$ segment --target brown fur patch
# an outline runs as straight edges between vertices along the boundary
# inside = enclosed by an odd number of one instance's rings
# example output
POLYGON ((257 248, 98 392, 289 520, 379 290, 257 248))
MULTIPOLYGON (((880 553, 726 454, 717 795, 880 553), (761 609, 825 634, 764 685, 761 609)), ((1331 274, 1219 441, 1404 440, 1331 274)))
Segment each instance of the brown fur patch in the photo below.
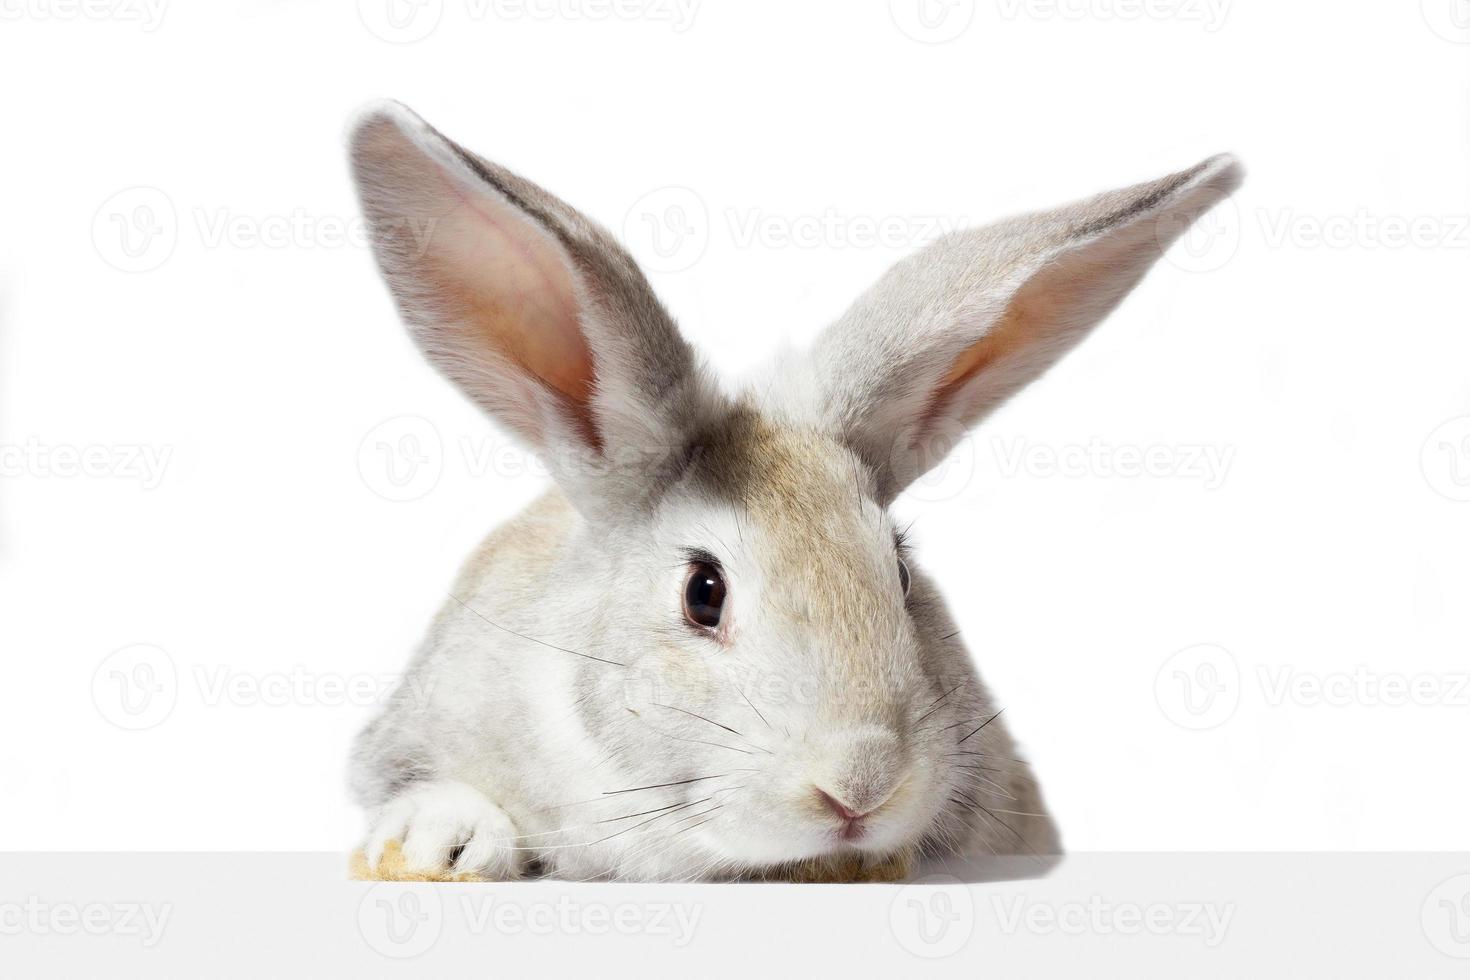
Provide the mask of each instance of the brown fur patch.
POLYGON ((797 883, 890 883, 903 881, 913 873, 915 862, 912 852, 903 851, 879 859, 860 855, 832 855, 784 865, 761 876, 761 880, 797 883))
POLYGON ((699 445, 693 474, 703 490, 732 501, 742 522, 742 533, 761 536, 761 554, 773 559, 766 571, 783 585, 766 597, 787 615, 811 623, 838 647, 859 647, 874 640, 872 628, 882 621, 881 610, 896 610, 892 593, 897 587, 896 563, 888 568, 885 542, 876 546, 874 537, 887 535, 872 495, 871 476, 851 452, 831 436, 815 430, 779 425, 746 405, 736 409, 716 433, 699 445))

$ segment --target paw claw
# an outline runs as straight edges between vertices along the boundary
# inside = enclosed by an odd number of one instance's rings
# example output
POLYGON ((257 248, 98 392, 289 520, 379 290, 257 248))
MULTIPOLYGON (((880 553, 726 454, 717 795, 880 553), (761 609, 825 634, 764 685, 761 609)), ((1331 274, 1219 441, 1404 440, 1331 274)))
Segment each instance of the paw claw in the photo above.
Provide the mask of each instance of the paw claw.
POLYGON ((353 876, 378 880, 494 880, 518 877, 520 866, 519 852, 514 848, 516 831, 508 816, 480 792, 463 783, 437 782, 413 787, 389 803, 380 814, 362 851, 353 857, 353 876))

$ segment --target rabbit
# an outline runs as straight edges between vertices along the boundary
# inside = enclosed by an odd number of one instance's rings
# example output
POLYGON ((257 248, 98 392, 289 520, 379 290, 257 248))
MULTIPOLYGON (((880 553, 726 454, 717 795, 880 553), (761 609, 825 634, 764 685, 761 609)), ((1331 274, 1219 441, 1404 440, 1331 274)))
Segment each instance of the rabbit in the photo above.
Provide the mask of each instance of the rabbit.
POLYGON ((924 857, 1060 854, 1059 831, 939 592, 890 516, 890 505, 981 419, 1063 356, 1118 304, 1172 241, 1241 182, 1239 162, 1224 154, 1172 175, 1052 210, 947 234, 894 265, 802 353, 782 356, 750 384, 721 386, 684 339, 632 258, 608 232, 547 191, 452 142, 399 103, 367 107, 350 128, 350 165, 377 263, 409 332, 431 364, 545 462, 555 487, 491 534, 467 561, 398 687, 352 745, 349 785, 370 821, 360 860, 368 876, 497 880, 537 875, 583 880, 899 880, 924 857))

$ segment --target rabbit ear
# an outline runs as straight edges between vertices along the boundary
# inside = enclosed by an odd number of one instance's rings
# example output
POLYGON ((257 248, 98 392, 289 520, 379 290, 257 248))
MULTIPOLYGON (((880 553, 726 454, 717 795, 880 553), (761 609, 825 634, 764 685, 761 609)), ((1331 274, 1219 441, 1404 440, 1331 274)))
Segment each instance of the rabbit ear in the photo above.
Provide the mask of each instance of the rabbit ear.
POLYGON ((693 354, 630 256, 601 228, 543 189, 455 145, 402 105, 388 103, 370 108, 358 120, 349 138, 352 168, 378 263, 413 337, 429 359, 474 401, 540 451, 560 481, 573 484, 616 471, 648 487, 657 477, 639 468, 673 461, 714 404, 714 396, 693 354))
POLYGON ((1186 171, 1043 213, 1016 218, 983 228, 951 234, 895 265, 817 340, 804 387, 818 397, 806 412, 824 415, 873 471, 884 503, 940 461, 969 427, 1056 362, 1115 307, 1170 244, 1203 213, 1237 187, 1243 172, 1231 156, 1216 156, 1186 171))

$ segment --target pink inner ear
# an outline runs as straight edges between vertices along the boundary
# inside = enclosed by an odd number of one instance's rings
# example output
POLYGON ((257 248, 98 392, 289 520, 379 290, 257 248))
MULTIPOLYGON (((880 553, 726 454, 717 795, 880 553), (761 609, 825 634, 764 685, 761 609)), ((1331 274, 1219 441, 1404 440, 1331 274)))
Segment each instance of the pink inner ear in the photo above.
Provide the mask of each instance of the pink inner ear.
POLYGON ((927 433, 941 417, 948 416, 967 426, 1016 392, 1080 338, 1102 314, 1091 312, 1091 307, 1107 302, 1107 262, 1128 245, 1099 245, 1075 252, 1045 266, 1015 291, 1002 314, 980 340, 961 353, 934 392, 919 431, 927 433))
POLYGON ((595 378, 594 361, 581 327, 573 277, 561 250, 550 234, 497 198, 468 196, 454 181, 441 173, 440 178, 454 194, 457 206, 439 220, 426 261, 446 307, 458 313, 475 335, 467 339, 496 351, 563 397, 570 413, 596 445, 597 439, 590 408, 595 378))

